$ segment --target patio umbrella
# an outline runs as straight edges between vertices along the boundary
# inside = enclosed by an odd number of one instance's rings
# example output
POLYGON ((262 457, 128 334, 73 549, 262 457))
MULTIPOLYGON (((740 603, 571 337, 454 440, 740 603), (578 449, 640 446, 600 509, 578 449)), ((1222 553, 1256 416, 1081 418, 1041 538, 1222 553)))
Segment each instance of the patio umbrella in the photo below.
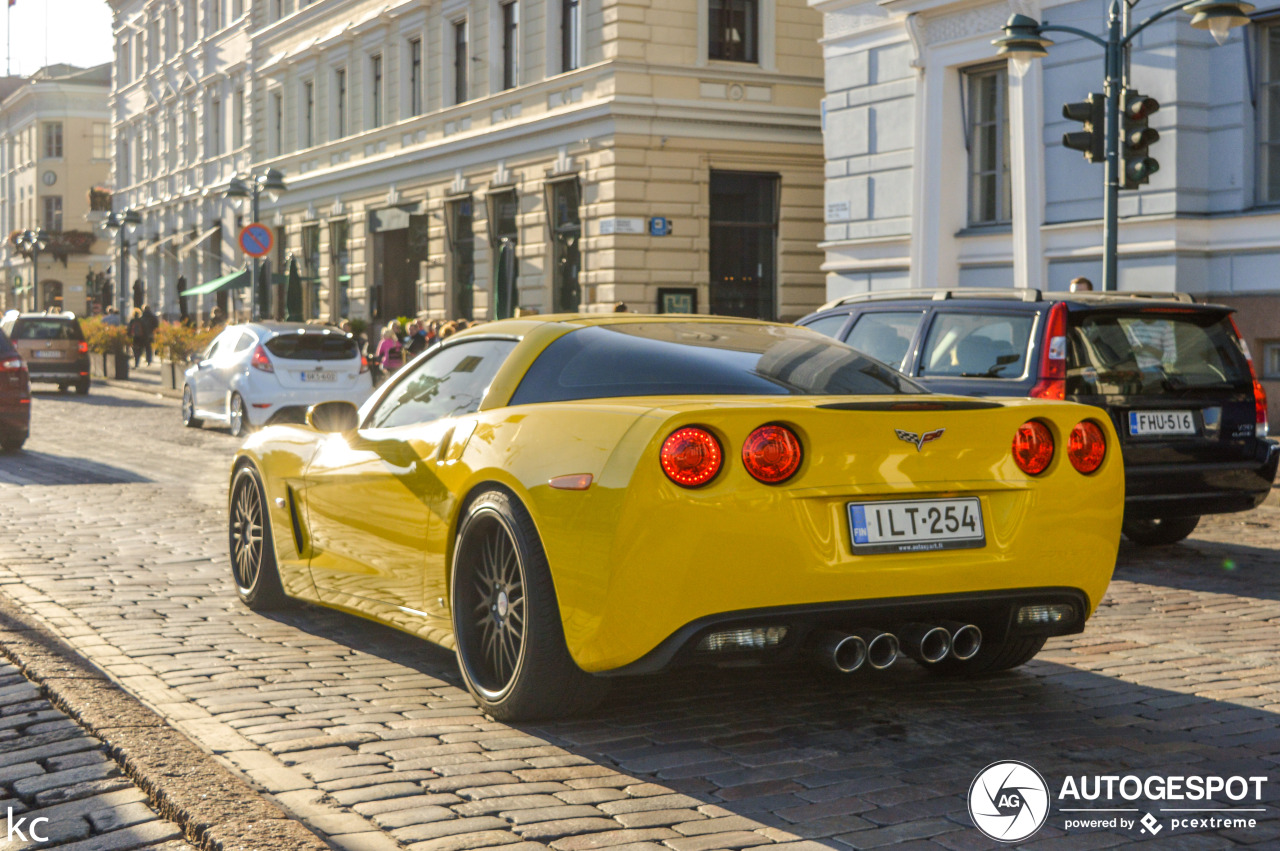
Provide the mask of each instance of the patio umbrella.
POLYGON ((295 255, 290 255, 286 293, 286 321, 303 321, 303 289, 295 255))
POLYGON ((177 280, 177 291, 179 292, 178 301, 180 320, 184 325, 190 323, 190 317, 187 297, 180 294, 183 290, 187 289, 187 282, 185 276, 179 276, 177 280))
POLYGON ((256 314, 259 319, 271 319, 271 295, 272 289, 269 260, 263 260, 260 266, 256 293, 257 307, 256 314))

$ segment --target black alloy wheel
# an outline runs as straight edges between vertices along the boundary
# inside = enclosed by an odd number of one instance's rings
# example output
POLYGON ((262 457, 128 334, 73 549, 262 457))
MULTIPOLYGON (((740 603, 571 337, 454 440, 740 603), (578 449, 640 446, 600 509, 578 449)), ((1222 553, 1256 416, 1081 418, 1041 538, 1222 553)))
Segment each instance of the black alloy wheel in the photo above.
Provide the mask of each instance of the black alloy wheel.
POLYGON ((1184 539, 1192 533, 1200 520, 1199 516, 1145 519, 1125 519, 1122 525, 1122 531, 1125 537, 1136 544, 1148 546, 1171 545, 1184 539))
POLYGON ((229 511, 229 546, 232 571, 238 595, 251 609, 260 610, 276 608, 289 601, 282 589, 276 563, 273 540, 261 481, 253 467, 243 466, 236 472, 231 489, 229 511))
POLYGON ((460 524, 451 577, 452 616, 460 668, 469 690, 483 710, 501 721, 565 716, 589 710, 606 694, 607 682, 582 671, 569 654, 547 559, 534 523, 524 506, 507 491, 495 489, 484 493, 471 502, 460 524))

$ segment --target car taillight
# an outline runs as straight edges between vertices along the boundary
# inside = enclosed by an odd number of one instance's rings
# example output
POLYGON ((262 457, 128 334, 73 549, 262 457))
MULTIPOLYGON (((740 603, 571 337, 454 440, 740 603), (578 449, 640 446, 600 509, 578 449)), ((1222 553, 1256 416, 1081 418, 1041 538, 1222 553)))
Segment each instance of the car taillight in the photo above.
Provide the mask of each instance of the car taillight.
POLYGON ((23 361, 19 358, 11 358, 0 361, 0 369, 7 370, 15 370, 22 369, 24 365, 23 361))
POLYGON ((1067 308, 1065 303, 1059 302, 1050 307, 1042 340, 1039 379, 1030 392, 1030 397, 1052 399, 1065 399, 1065 386, 1067 347, 1066 329, 1067 325, 1067 308))
POLYGON ((1085 420, 1079 423, 1073 428, 1069 436, 1068 449, 1068 456, 1073 468, 1084 474, 1089 474, 1097 470, 1103 462, 1106 452, 1106 442, 1104 432, 1095 422, 1085 420))
POLYGON ((1030 475, 1039 475, 1051 464, 1055 449, 1052 435, 1047 426, 1038 421, 1031 420, 1019 427, 1012 444, 1012 453, 1017 466, 1024 472, 1030 475))
POLYGON ((764 425, 752 431, 743 444, 742 459, 747 470, 755 479, 768 484, 777 484, 787 480, 798 470, 802 460, 802 449, 799 439, 790 429, 780 425, 764 425))
POLYGON ((660 459, 662 468, 670 480, 683 487, 698 487, 712 480, 720 470, 723 456, 720 445, 711 433, 701 427, 684 427, 674 432, 666 438, 661 448, 660 459))
POLYGON ((1228 317, 1247 362, 1252 383, 1255 405, 1255 436, 1262 439, 1269 434, 1268 412, 1268 403, 1266 393, 1259 379, 1245 338, 1241 335, 1233 317, 1228 317))
POLYGON ((361 355, 361 363, 359 372, 362 374, 369 372, 369 366, 367 357, 361 355))
POLYGON ((87 341, 80 341, 78 344, 78 352, 81 354, 87 354, 89 350, 87 341))
POLYGON ((252 367, 265 372, 274 372, 274 367, 263 345, 259 344, 254 350, 250 363, 252 367))

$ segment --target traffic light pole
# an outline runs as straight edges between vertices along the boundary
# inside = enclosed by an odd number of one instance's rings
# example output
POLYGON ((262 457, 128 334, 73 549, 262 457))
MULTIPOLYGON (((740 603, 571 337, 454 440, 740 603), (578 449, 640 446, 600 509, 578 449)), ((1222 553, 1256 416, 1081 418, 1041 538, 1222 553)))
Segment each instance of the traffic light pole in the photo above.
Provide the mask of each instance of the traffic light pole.
POLYGON ((1102 288, 1105 292, 1118 290, 1118 203, 1120 183, 1120 100, 1123 89, 1125 44, 1122 40, 1123 36, 1120 0, 1113 0, 1110 8, 1105 60, 1106 66, 1104 89, 1106 99, 1103 228, 1103 263, 1102 288))

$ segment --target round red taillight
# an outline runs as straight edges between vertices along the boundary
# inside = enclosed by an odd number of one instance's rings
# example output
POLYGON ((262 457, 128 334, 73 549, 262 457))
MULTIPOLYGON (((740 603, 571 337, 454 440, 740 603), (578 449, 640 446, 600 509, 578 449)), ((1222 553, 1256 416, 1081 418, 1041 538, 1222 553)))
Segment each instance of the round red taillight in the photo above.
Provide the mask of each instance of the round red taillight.
POLYGON ((798 470, 802 459, 802 449, 799 439, 790 429, 780 425, 765 425, 756 429, 747 437, 742 450, 742 459, 747 470, 755 479, 768 484, 776 484, 787 480, 798 470))
POLYGON ((1047 426, 1038 421, 1032 420, 1019 427, 1012 444, 1012 453, 1015 461, 1020 469, 1030 475, 1039 475, 1051 464, 1055 449, 1052 435, 1047 426))
POLYGON ((668 478, 677 484, 686 487, 698 487, 712 480, 720 470, 723 454, 719 443, 709 431, 699 427, 684 427, 670 434, 663 443, 660 454, 661 465, 668 478))
POLYGON ((1106 443, 1103 431, 1097 424, 1091 421, 1082 421, 1073 428, 1069 436, 1068 456, 1072 466, 1081 473, 1088 474, 1097 470, 1103 462, 1106 452, 1106 443))

